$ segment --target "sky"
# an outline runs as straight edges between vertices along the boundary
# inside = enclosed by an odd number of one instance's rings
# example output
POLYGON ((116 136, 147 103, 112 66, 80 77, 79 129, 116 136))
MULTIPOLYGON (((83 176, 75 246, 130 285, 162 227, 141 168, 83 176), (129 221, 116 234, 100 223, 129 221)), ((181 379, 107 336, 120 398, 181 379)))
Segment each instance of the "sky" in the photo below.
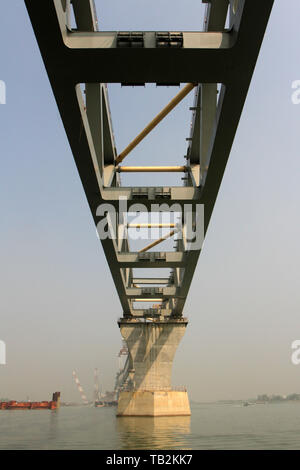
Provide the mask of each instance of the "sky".
MULTIPOLYGON (((0 340, 5 341, 7 349, 7 364, 0 366, 0 397, 40 399, 48 399, 54 390, 61 390, 63 401, 80 400, 71 371, 76 370, 88 397, 93 394, 93 368, 99 367, 101 384, 104 390, 113 388, 121 339, 117 323, 122 311, 102 248, 96 236, 96 231, 27 13, 22 0, 2 1, 0 21, 0 79, 6 83, 6 104, 0 104, 0 202, 1 220, 0 269, 0 340)), ((300 393, 300 367, 291 363, 291 343, 300 337, 299 238, 300 170, 299 147, 300 106, 292 103, 292 82, 300 79, 298 28, 300 6, 298 0, 276 0, 273 9, 229 160, 184 311, 190 322, 175 357, 173 384, 186 386, 192 400, 246 399, 262 393, 300 393)), ((135 0, 97 0, 100 30, 196 30, 202 28, 204 10, 200 0, 163 0, 159 2, 135 0)), ((178 90, 174 88, 123 88, 114 84, 109 90, 114 130, 118 152, 123 148, 178 90)), ((191 94, 178 107, 127 159, 126 164, 182 164, 190 125, 191 94)), ((132 184, 128 175, 123 184, 132 184)))

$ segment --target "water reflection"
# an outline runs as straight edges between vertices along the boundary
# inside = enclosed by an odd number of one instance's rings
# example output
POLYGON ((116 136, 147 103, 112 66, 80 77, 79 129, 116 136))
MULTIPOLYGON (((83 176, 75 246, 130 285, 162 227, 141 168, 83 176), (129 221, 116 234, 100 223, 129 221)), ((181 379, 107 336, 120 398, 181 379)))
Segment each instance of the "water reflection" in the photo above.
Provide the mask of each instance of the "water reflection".
POLYGON ((190 424, 191 420, 190 416, 181 416, 179 417, 118 417, 116 421, 116 427, 120 443, 120 449, 126 449, 188 449, 187 438, 191 431, 190 424))
POLYGON ((51 410, 49 425, 49 439, 50 441, 54 441, 57 439, 58 427, 59 414, 59 410, 51 410))

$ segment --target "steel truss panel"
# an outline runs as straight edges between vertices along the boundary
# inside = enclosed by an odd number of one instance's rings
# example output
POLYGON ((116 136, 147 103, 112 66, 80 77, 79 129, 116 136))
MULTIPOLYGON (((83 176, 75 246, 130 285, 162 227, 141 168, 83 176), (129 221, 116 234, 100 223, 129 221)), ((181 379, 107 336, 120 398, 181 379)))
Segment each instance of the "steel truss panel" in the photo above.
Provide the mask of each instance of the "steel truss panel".
MULTIPOLYGON (((205 204, 204 233, 208 226, 239 121, 274 0, 206 0, 207 5, 204 32, 155 32, 151 31, 133 32, 98 32, 98 24, 93 0, 73 0, 72 5, 77 26, 74 30, 70 25, 70 0, 25 0, 26 5, 73 154, 95 224, 105 219, 105 215, 96 212, 100 204, 107 203, 118 210, 120 197, 127 198, 128 205, 139 202, 149 209, 153 203, 166 205, 167 210, 174 204, 190 204, 194 211, 197 204, 205 204), (151 82, 156 84, 184 83, 197 84, 192 112, 192 124, 184 167, 187 174, 183 187, 121 187, 116 147, 112 127, 106 82, 138 84, 151 82), (226 15, 229 11, 229 28, 225 28, 226 15), (80 84, 85 84, 85 99, 82 93, 80 84)), ((119 211, 116 230, 109 228, 110 237, 101 240, 123 310, 125 318, 164 318, 181 317, 185 301, 201 249, 188 251, 186 239, 177 240, 174 252, 130 252, 128 238, 119 236, 120 227, 124 231, 123 216, 119 211), (133 274, 133 268, 172 268, 169 278, 138 277, 133 274), (132 305, 136 300, 148 301, 159 299, 163 303, 152 308, 136 309, 132 305), (164 287, 144 287, 150 284, 160 284, 164 287)))

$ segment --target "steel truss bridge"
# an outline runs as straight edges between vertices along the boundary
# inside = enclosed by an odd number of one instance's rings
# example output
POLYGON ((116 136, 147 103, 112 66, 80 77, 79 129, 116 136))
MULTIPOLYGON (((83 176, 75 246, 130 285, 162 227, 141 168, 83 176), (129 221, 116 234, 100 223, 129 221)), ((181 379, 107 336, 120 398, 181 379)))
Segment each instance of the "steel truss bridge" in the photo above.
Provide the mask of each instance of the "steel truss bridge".
POLYGON ((204 235, 207 230, 241 114, 274 0, 202 0, 206 5, 204 29, 194 32, 176 31, 99 31, 94 0, 25 0, 26 5, 86 196, 96 225, 107 216, 96 211, 103 204, 109 204, 117 210, 117 227, 112 236, 101 241, 122 307, 124 317, 119 321, 134 322, 184 322, 183 309, 201 249, 189 249, 190 243, 183 220, 180 230, 182 236, 176 240, 172 251, 156 251, 161 242, 179 231, 176 225, 169 224, 169 232, 139 251, 130 251, 127 219, 119 210, 119 199, 126 199, 128 206, 135 203, 143 204, 150 212, 153 204, 163 204, 170 209, 174 203, 181 208, 190 203, 195 224, 197 205, 204 205, 204 235), (107 82, 133 86, 149 83, 161 85, 184 85, 177 94, 175 87, 174 98, 125 149, 118 153, 115 144, 108 98, 107 82), (129 153, 188 93, 194 93, 191 129, 181 166, 155 167, 126 166, 123 162, 129 153), (120 176, 121 172, 180 172, 184 174, 182 186, 122 187, 120 176), (152 268, 171 268, 169 277, 152 277, 152 268), (136 277, 134 268, 149 268, 149 277, 136 277), (136 303, 142 307, 143 302, 156 302, 151 308, 135 308, 136 303), (76 22, 76 28, 70 24, 71 10, 76 22))

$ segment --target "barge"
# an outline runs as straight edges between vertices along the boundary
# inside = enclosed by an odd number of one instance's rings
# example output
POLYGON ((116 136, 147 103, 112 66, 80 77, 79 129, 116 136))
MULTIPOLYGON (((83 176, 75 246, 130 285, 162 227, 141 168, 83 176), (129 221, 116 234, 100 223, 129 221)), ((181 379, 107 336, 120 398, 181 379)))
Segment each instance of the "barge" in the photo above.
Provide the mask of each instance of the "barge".
POLYGON ((0 402, 0 410, 6 410, 29 409, 47 409, 54 410, 59 408, 60 406, 60 392, 54 392, 51 401, 31 402, 30 401, 24 402, 20 402, 12 400, 13 401, 4 402, 0 402))

